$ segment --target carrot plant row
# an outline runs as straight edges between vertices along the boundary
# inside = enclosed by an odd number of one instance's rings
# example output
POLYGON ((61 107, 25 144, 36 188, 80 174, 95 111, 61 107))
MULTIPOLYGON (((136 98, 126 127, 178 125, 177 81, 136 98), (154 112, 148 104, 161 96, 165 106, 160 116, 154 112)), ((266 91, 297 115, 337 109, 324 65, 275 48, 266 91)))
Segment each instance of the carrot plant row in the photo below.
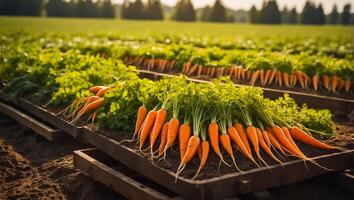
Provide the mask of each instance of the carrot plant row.
MULTIPOLYGON (((334 133, 331 115, 326 114, 304 107, 299 109, 289 96, 273 101, 264 98, 260 90, 252 88, 235 88, 231 81, 226 79, 217 81, 213 84, 200 84, 188 82, 185 77, 166 79, 155 82, 139 79, 132 83, 137 91, 132 91, 126 83, 119 82, 110 87, 100 86, 94 86, 89 89, 93 96, 86 98, 83 106, 78 108, 82 110, 75 116, 76 120, 86 114, 91 117, 90 113, 98 116, 96 125, 101 126, 111 118, 129 116, 133 134, 131 139, 122 142, 128 142, 137 143, 137 149, 146 155, 147 151, 151 160, 168 159, 171 147, 178 144, 180 164, 176 171, 176 178, 180 174, 190 161, 198 158, 200 163, 193 178, 197 178, 213 151, 223 164, 230 167, 234 166, 237 171, 243 172, 234 153, 239 150, 255 167, 265 166, 269 165, 261 155, 261 150, 275 162, 282 164, 284 157, 289 156, 312 162, 301 149, 296 141, 321 149, 333 150, 338 149, 312 137, 311 133, 323 135, 334 133), (94 88, 110 88, 104 96, 104 104, 89 103, 90 98, 97 96, 99 92, 94 88), (319 119, 305 119, 310 112, 320 115, 325 114, 319 119), (132 104, 136 106, 136 112, 129 114, 125 113, 125 109, 132 104), (128 97, 132 100, 131 104, 127 102, 121 103, 119 98, 128 97), (229 157, 232 162, 228 162, 225 155, 229 157)), ((70 107, 77 105, 76 100, 70 107)))

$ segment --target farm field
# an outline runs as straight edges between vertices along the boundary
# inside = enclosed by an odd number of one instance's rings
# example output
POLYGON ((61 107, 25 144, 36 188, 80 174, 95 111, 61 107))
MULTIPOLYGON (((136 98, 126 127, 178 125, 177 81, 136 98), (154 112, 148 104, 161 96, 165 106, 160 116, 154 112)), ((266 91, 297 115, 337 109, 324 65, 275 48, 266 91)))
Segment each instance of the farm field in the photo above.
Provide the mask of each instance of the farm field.
MULTIPOLYGON (((257 169, 265 173, 270 169, 301 161, 324 173, 328 170, 326 163, 317 163, 314 159, 353 151, 353 112, 354 104, 353 91, 354 67, 352 27, 332 26, 267 26, 263 25, 191 23, 110 20, 10 17, 0 17, 0 77, 1 101, 16 105, 25 100, 47 112, 52 113, 52 117, 60 121, 72 130, 83 127, 82 135, 68 131, 70 135, 81 139, 87 137, 88 142, 109 154, 109 150, 90 137, 104 138, 111 145, 127 150, 132 158, 144 163, 152 170, 138 172, 162 185, 164 180, 167 188, 187 196, 181 188, 185 185, 209 182, 221 185, 223 179, 236 184, 238 177, 257 169), (167 172, 163 181, 152 174, 167 172), (326 104, 316 106, 320 100, 326 104)), ((308 167, 301 165, 298 169, 304 174, 308 167)), ((126 166, 139 170, 131 161, 126 166)), ((233 194, 230 186, 224 190, 233 194)), ((124 155, 117 160, 124 163, 124 155)), ((41 120, 54 124, 37 115, 41 120)))

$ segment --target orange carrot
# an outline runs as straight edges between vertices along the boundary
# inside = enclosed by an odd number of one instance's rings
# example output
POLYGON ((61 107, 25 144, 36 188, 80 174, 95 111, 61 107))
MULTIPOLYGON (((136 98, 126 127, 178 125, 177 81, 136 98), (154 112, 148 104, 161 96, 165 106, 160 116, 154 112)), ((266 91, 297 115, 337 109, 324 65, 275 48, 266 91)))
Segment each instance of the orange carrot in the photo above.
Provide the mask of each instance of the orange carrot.
POLYGON ((250 86, 251 84, 253 86, 257 80, 260 75, 260 70, 256 70, 252 75, 250 82, 250 86))
POLYGON ((198 64, 194 64, 190 69, 188 73, 186 74, 189 76, 196 72, 198 68, 199 65, 198 64))
POLYGON ((346 94, 347 92, 348 94, 351 88, 351 84, 352 85, 351 81, 348 79, 347 81, 346 79, 344 86, 346 94))
POLYGON ((249 80, 250 79, 252 75, 252 71, 246 69, 245 75, 246 73, 246 79, 249 80))
POLYGON ((284 84, 288 87, 290 87, 289 76, 290 75, 286 72, 283 72, 283 76, 284 84))
POLYGON ((167 141, 167 135, 169 124, 169 122, 166 122, 163 126, 162 128, 161 137, 159 148, 159 150, 158 157, 162 155, 163 151, 167 141))
POLYGON ((102 97, 106 94, 105 93, 111 89, 113 88, 111 87, 105 87, 107 88, 102 88, 102 89, 98 91, 96 95, 102 97))
POLYGON ((206 164, 209 153, 210 147, 209 143, 206 139, 206 136, 205 129, 202 129, 201 132, 202 143, 200 145, 198 149, 198 154, 200 151, 199 159, 200 157, 200 163, 197 171, 195 175, 192 179, 195 179, 198 175, 202 169, 205 165, 206 164))
POLYGON ((180 126, 178 135, 179 139, 180 158, 182 160, 186 151, 189 139, 191 136, 191 129, 188 123, 185 123, 180 126))
POLYGON ((270 148, 266 143, 263 138, 263 136, 261 132, 262 131, 258 131, 260 129, 257 129, 257 135, 259 140, 259 143, 261 147, 271 158, 277 162, 278 162, 283 165, 283 164, 272 152, 270 148))
POLYGON ((235 158, 233 154, 233 150, 232 150, 230 138, 228 134, 224 133, 223 132, 220 136, 220 142, 226 151, 230 156, 234 164, 234 165, 238 171, 243 171, 241 170, 240 170, 235 161, 235 158))
POLYGON ((211 145, 211 146, 213 150, 221 160, 224 163, 228 165, 224 160, 219 147, 219 128, 217 122, 216 124, 214 120, 209 124, 208 128, 208 132, 211 145))
POLYGON ((264 70, 260 70, 260 74, 259 75, 261 82, 262 85, 266 84, 264 82, 265 76, 264 78, 265 75, 264 70))
POLYGON ((100 98, 92 102, 87 104, 87 105, 83 107, 75 118, 71 123, 76 123, 79 118, 83 115, 90 111, 95 110, 102 106, 104 102, 104 99, 102 98, 100 98))
POLYGON ((269 79, 272 73, 272 70, 270 69, 268 69, 265 73, 264 83, 267 84, 268 84, 269 79))
POLYGON ((291 135, 294 139, 306 144, 313 146, 317 148, 326 149, 337 149, 337 148, 326 144, 319 141, 306 133, 297 127, 292 127, 290 130, 291 135))
POLYGON ((296 150, 301 152, 301 151, 292 138, 289 131, 286 127, 281 127, 282 130, 285 136, 288 140, 295 148, 296 150))
POLYGON ((268 131, 262 130, 262 135, 263 139, 268 147, 270 148, 271 143, 267 132, 268 131))
POLYGON ((275 69, 273 69, 268 82, 268 85, 272 83, 274 78, 277 73, 277 70, 275 69))
POLYGON ((285 136, 282 130, 279 126, 275 125, 273 125, 272 128, 274 134, 281 144, 286 148, 294 155, 301 157, 302 157, 303 154, 297 151, 297 150, 288 140, 285 136))
POLYGON ((277 73, 278 81, 279 86, 282 86, 283 79, 282 78, 282 74, 279 70, 277 73))
POLYGON ((140 130, 145 119, 147 114, 147 110, 145 106, 143 105, 141 106, 140 106, 137 113, 137 117, 136 121, 135 130, 133 135, 133 139, 134 139, 139 130, 140 130))
POLYGON ((318 73, 317 73, 313 76, 312 80, 314 89, 315 89, 316 92, 317 90, 319 85, 319 81, 320 77, 318 73))
POLYGON ((239 134, 235 128, 231 126, 231 127, 228 128, 228 133, 230 138, 237 146, 244 155, 249 159, 257 166, 259 167, 258 162, 257 164, 252 156, 252 154, 250 154, 247 148, 243 142, 239 134))
POLYGON ((324 75, 322 79, 323 79, 323 83, 324 87, 328 90, 330 90, 330 78, 326 75, 324 75))
POLYGON ((149 111, 145 119, 144 124, 142 128, 142 130, 140 134, 139 142, 140 142, 139 146, 139 150, 141 150, 154 124, 156 119, 157 112, 154 108, 153 110, 149 111))
POLYGON ((150 135, 150 145, 151 161, 153 158, 153 150, 155 142, 159 135, 163 125, 164 124, 168 114, 165 108, 162 108, 157 111, 156 119, 152 130, 152 131, 150 135))
POLYGON ((302 88, 305 88, 305 84, 303 78, 303 76, 301 71, 295 71, 294 75, 295 74, 296 75, 299 82, 302 88))
POLYGON ((305 88, 307 89, 308 88, 308 84, 310 81, 310 79, 308 75, 302 72, 301 72, 303 77, 304 83, 305 88))
POLYGON ((338 91, 341 91, 343 88, 345 84, 345 80, 341 79, 340 78, 338 85, 338 91))
POLYGON ((337 88, 338 84, 338 77, 337 76, 333 76, 332 79, 332 85, 331 90, 335 92, 337 88))
POLYGON ((273 134, 273 132, 270 128, 270 130, 267 130, 267 133, 270 140, 271 144, 274 148, 279 150, 284 155, 286 155, 281 146, 279 142, 273 134))
POLYGON ((94 94, 95 94, 100 90, 104 88, 109 88, 106 86, 94 86, 90 88, 89 91, 94 94))
POLYGON ((200 144, 200 139, 198 135, 194 135, 189 139, 186 152, 176 172, 176 182, 178 177, 178 176, 183 170, 190 160, 194 157, 197 152, 197 150, 200 144))
POLYGON ((244 144, 247 149, 248 153, 252 155, 250 146, 247 135, 246 134, 244 131, 243 127, 241 123, 237 123, 235 124, 234 125, 235 129, 236 129, 240 136, 244 144))
POLYGON ((167 134, 167 142, 164 149, 164 158, 166 155, 166 151, 167 153, 168 148, 172 147, 177 137, 179 127, 180 123, 178 119, 175 117, 173 117, 169 122, 169 126, 167 134))

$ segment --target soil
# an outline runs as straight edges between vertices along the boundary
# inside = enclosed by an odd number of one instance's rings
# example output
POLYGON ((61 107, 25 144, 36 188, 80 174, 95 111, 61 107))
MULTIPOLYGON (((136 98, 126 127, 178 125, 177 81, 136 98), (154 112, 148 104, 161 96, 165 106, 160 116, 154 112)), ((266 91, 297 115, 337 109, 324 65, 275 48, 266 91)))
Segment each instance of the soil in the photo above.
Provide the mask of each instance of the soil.
POLYGON ((0 126, 0 199, 72 199, 79 200, 88 199, 92 200, 99 199, 123 199, 106 186, 94 181, 84 173, 74 167, 72 151, 89 147, 69 138, 52 144, 45 139, 20 125, 8 126, 0 126))

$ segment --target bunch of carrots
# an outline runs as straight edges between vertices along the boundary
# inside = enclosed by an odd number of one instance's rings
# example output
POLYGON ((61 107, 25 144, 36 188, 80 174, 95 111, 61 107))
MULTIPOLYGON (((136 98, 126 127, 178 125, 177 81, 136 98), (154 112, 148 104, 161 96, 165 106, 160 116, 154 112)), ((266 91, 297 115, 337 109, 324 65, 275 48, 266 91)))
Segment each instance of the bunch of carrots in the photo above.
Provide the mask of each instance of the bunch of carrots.
MULTIPOLYGON (((302 71, 296 70, 291 73, 285 72, 275 69, 269 69, 265 70, 261 69, 255 70, 251 70, 241 66, 221 67, 210 67, 188 61, 182 65, 181 73, 190 76, 194 75, 199 77, 202 76, 212 77, 229 76, 236 80, 249 80, 250 85, 254 86, 258 80, 262 86, 274 84, 280 86, 284 86, 292 88, 298 85, 302 88, 310 90, 311 86, 313 90, 317 91, 321 84, 327 91, 338 92, 343 91, 347 93, 351 92, 352 83, 349 79, 345 80, 335 75, 331 76, 325 75, 321 76, 317 73, 311 77, 302 71)), ((122 60, 127 64, 131 64, 145 68, 148 70, 152 70, 162 72, 170 72, 175 69, 176 61, 172 60, 149 58, 144 58, 142 55, 137 57, 126 57, 122 60)))
POLYGON ((63 115, 67 118, 72 120, 71 123, 75 124, 81 117, 88 113, 93 112, 93 113, 89 115, 88 119, 85 121, 91 120, 91 124, 93 124, 96 118, 97 114, 97 110, 103 106, 104 102, 104 95, 113 88, 114 88, 114 85, 110 86, 94 86, 90 88, 89 87, 89 92, 93 94, 92 96, 77 99, 67 107, 63 110, 58 113, 57 115, 63 114, 61 115, 63 115))
POLYGON ((292 126, 272 114, 261 102, 256 100, 251 103, 242 102, 237 100, 231 103, 227 102, 216 104, 211 102, 212 98, 207 98, 201 88, 200 92, 194 91, 187 99, 183 97, 187 104, 180 103, 178 99, 169 99, 159 107, 156 107, 149 111, 144 105, 140 106, 137 112, 134 134, 131 141, 138 141, 139 145, 139 150, 143 152, 149 149, 151 161, 157 158, 165 159, 169 149, 176 143, 178 143, 180 156, 180 164, 177 169, 176 174, 176 181, 180 174, 194 157, 199 157, 199 166, 192 180, 197 177, 207 162, 210 152, 214 152, 221 162, 231 168, 231 164, 227 162, 223 156, 222 151, 225 151, 230 158, 234 167, 240 172, 243 172, 241 167, 237 165, 237 159, 234 152, 238 150, 256 167, 263 165, 268 166, 268 164, 261 156, 261 149, 272 159, 282 165, 283 156, 291 156, 317 164, 304 154, 295 142, 296 141, 312 146, 316 148, 333 150, 338 148, 324 143, 316 139, 309 134, 300 126, 292 126), (185 111, 183 123, 180 122, 181 110, 185 111), (142 149, 146 143, 147 139, 151 142, 146 149, 142 149), (159 140, 159 145, 154 146, 159 140), (184 109, 181 106, 188 107, 184 109))

